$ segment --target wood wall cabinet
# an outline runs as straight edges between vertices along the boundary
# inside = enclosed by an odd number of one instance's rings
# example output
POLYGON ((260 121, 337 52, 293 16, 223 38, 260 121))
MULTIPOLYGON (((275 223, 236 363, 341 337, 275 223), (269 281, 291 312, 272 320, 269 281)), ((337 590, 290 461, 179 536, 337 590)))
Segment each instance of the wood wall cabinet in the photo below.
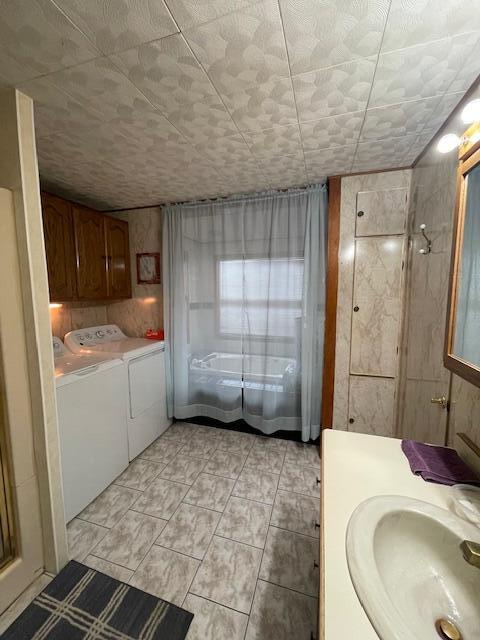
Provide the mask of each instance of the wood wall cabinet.
POLYGON ((130 263, 128 229, 128 223, 106 215, 94 210, 42 192, 43 219, 49 283, 51 301, 88 301, 131 298, 130 263))
POLYGON ((54 196, 42 197, 43 223, 50 296, 52 300, 60 299, 66 301, 75 300, 77 293, 76 288, 75 265, 75 244, 71 208, 70 203, 54 196))
POLYGON ((108 217, 105 217, 105 227, 107 254, 107 284, 110 297, 123 298, 131 296, 130 261, 129 258, 129 236, 128 223, 124 221, 108 217))

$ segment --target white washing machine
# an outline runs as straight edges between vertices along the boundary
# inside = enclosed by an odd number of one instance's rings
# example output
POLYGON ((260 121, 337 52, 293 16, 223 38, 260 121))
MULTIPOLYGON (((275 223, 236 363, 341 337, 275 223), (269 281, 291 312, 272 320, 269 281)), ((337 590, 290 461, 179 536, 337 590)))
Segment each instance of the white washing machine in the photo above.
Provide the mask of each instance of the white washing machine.
POLYGON ((104 490, 128 465, 127 409, 125 399, 126 372, 122 360, 98 355, 75 354, 68 350, 59 338, 53 337, 53 344, 63 486, 66 522, 70 521, 104 490))
POLYGON ((127 372, 127 396, 128 400, 127 425, 130 461, 137 456, 168 428, 171 422, 167 416, 164 350, 164 342, 126 336, 117 325, 103 325, 70 332, 64 338, 66 346, 75 353, 94 354, 122 358, 127 372))

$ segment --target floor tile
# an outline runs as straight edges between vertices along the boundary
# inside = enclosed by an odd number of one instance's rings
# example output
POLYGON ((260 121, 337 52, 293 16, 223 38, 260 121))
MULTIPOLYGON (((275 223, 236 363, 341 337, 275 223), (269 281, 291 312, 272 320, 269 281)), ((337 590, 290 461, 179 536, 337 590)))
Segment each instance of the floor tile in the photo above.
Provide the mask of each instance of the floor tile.
POLYGON ((98 525, 78 519, 73 519, 67 526, 67 538, 68 542, 69 558, 81 562, 110 530, 98 525))
POLYGON ((245 640, 309 640, 313 637, 318 637, 316 632, 318 604, 317 599, 259 580, 257 586, 247 629, 245 640))
POLYGON ((257 547, 263 548, 266 540, 271 512, 271 506, 250 500, 231 496, 229 500, 216 532, 217 535, 257 547))
POLYGON ((183 446, 181 442, 165 440, 161 437, 152 444, 140 454, 140 458, 157 462, 161 462, 168 463, 173 459, 183 446))
POLYGON ((226 505, 234 484, 234 480, 208 474, 202 472, 188 492, 184 499, 184 502, 195 505, 218 511, 223 511, 226 505))
POLYGON ((159 463, 139 458, 136 458, 127 468, 114 482, 119 485, 131 488, 140 491, 144 491, 148 486, 159 474, 165 468, 165 463, 159 463))
POLYGON ((176 422, 167 429, 161 436, 161 440, 165 442, 170 441, 177 441, 185 444, 196 426, 186 423, 180 422, 176 422))
POLYGON ((82 561, 85 565, 120 581, 127 584, 133 574, 133 571, 121 566, 97 557, 93 555, 89 555, 82 561))
POLYGON ((318 538, 319 538, 320 527, 314 526, 320 522, 320 500, 316 498, 289 492, 278 490, 276 496, 272 515, 271 524, 281 528, 318 538))
POLYGON ((270 527, 267 538, 259 578, 293 590, 298 591, 306 595, 317 596, 319 591, 319 570, 318 566, 319 556, 319 545, 316 539, 274 527, 270 527))
POLYGON ((242 455, 231 453, 218 449, 213 454, 209 460, 204 470, 207 474, 208 473, 233 479, 237 479, 244 465, 246 459, 246 455, 242 455))
POLYGON ((269 504, 273 504, 279 479, 279 475, 268 472, 249 468, 244 468, 235 484, 232 495, 252 500, 255 500, 269 504))
POLYGON ((255 440, 253 445, 253 449, 260 450, 267 449, 274 450, 278 450, 285 451, 288 441, 283 439, 278 438, 261 436, 257 436, 255 440))
POLYGON ((181 504, 157 540, 157 544, 199 559, 203 559, 220 518, 220 513, 207 509, 187 504, 181 504))
POLYGON ((192 594, 188 594, 183 604, 183 608, 195 615, 187 635, 186 640, 227 640, 243 640, 248 620, 248 616, 218 604, 192 594))
POLYGON ((106 527, 111 528, 117 523, 130 507, 142 494, 136 490, 112 484, 97 498, 80 513, 79 517, 84 520, 106 527))
POLYGON ((308 444, 291 441, 287 444, 285 462, 299 464, 305 466, 320 467, 321 462, 319 448, 318 446, 312 444, 308 444))
POLYGON ((261 550, 237 542, 214 536, 211 544, 190 588, 191 593, 204 597, 244 613, 249 613, 252 601, 262 554, 261 550))
POLYGON ((320 470, 313 467, 304 467, 290 463, 285 463, 282 470, 278 488, 282 490, 290 491, 320 498, 320 484, 316 479, 320 480, 320 470))
POLYGON ((285 452, 283 450, 264 447, 262 450, 254 447, 250 452, 245 463, 245 467, 251 467, 278 474, 280 474, 283 464, 285 456, 285 452))
POLYGON ((161 519, 169 520, 188 491, 189 489, 188 485, 181 484, 160 478, 157 478, 139 498, 132 507, 132 509, 161 519))
POLYGON ((212 438, 205 438, 199 435, 195 436, 192 436, 185 445, 181 448, 181 454, 194 457, 206 459, 210 458, 217 448, 216 440, 212 438))
POLYGON ((108 533, 95 548, 92 552, 94 555, 132 570, 136 569, 166 525, 167 521, 134 511, 129 510, 119 522, 108 533))
POLYGON ((218 448, 222 450, 237 454, 248 454, 254 443, 256 435, 233 431, 225 431, 219 440, 218 444, 218 448))
POLYGON ((199 561, 165 548, 154 545, 130 580, 131 585, 177 605, 181 606, 199 565, 199 561))
POLYGON ((179 454, 163 469, 159 477, 166 479, 179 482, 190 485, 195 481, 198 476, 204 469, 206 462, 205 460, 193 458, 179 454))
POLYGON ((21 595, 0 615, 0 634, 2 634, 28 606, 39 593, 51 582, 52 577, 42 573, 27 589, 23 591, 21 595))

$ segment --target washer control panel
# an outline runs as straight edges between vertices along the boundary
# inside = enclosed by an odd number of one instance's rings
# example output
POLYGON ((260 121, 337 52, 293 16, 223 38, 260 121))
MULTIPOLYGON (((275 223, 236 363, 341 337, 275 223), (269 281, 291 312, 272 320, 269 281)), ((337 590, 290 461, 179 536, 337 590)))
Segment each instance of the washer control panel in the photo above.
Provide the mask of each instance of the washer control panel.
POLYGON ((74 351, 77 351, 86 348, 93 348, 111 342, 122 340, 126 338, 125 334, 121 331, 117 325, 105 325, 81 329, 69 332, 65 337, 65 344, 74 351))

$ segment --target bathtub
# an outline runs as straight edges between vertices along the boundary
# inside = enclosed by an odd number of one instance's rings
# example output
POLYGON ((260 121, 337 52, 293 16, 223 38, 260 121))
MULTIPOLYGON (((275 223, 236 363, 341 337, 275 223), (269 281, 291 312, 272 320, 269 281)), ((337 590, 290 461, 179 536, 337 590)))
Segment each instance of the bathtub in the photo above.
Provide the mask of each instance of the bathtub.
POLYGON ((237 379, 242 378, 247 381, 286 386, 291 386, 296 376, 297 365, 295 358, 255 355, 245 355, 229 353, 214 352, 200 359, 193 358, 190 365, 191 371, 224 378, 231 376, 237 379))

